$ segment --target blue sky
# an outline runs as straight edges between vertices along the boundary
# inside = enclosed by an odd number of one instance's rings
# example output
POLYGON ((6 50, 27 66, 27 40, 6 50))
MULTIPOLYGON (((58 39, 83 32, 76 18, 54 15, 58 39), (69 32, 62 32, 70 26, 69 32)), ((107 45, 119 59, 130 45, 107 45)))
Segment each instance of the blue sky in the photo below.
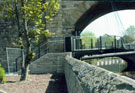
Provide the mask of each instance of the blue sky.
POLYGON ((135 10, 123 10, 121 11, 113 12, 105 15, 97 19, 88 25, 83 31, 84 32, 85 32, 89 31, 95 33, 95 34, 97 37, 104 34, 115 35, 122 36, 124 32, 124 30, 126 30, 130 25, 134 25, 135 27, 135 10))

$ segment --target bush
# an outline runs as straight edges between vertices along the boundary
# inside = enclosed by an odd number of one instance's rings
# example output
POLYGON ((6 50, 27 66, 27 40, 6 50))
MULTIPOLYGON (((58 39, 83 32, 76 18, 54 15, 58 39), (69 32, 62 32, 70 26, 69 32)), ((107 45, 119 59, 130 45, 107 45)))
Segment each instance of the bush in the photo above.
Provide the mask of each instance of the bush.
POLYGON ((5 83, 6 81, 6 76, 4 68, 1 67, 1 63, 0 65, 0 83, 5 83))
POLYGON ((93 65, 97 65, 95 64, 100 60, 102 59, 89 59, 87 60, 83 60, 86 62, 93 65))

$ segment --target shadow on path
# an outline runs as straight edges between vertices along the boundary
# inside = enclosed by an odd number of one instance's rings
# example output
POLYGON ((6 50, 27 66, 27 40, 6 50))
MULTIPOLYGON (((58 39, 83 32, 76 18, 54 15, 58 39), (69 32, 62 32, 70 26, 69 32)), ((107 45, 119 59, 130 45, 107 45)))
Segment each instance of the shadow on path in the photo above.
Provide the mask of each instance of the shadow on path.
POLYGON ((44 92, 47 93, 68 93, 67 88, 65 77, 65 75, 63 74, 53 74, 51 78, 50 79, 48 87, 46 91, 44 92))

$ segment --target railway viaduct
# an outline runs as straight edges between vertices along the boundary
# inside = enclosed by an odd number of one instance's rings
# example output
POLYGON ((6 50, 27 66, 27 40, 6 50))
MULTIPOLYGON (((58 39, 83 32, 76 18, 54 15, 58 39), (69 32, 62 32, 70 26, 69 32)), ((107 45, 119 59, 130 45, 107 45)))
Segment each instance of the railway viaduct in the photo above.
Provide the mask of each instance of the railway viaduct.
MULTIPOLYGON (((61 73, 65 74, 68 90, 69 93, 134 93, 135 87, 135 81, 129 78, 113 73, 101 68, 94 66, 73 58, 70 56, 65 56, 68 55, 72 55, 68 53, 49 53, 45 55, 44 55, 31 64, 30 69, 32 74, 43 73, 61 73)), ((49 28, 51 32, 55 32, 56 33, 56 37, 65 37, 77 35, 80 35, 81 31, 90 23, 101 16, 102 16, 108 13, 119 10, 131 9, 135 9, 135 2, 128 0, 128 2, 115 2, 99 1, 95 1, 81 0, 83 1, 77 0, 61 0, 60 5, 61 3, 61 7, 59 12, 57 16, 56 15, 53 22, 51 25, 47 24, 47 28, 49 28)), ((62 47, 55 46, 60 49, 62 47)))
POLYGON ((55 18, 54 22, 50 25, 48 25, 48 28, 50 28, 50 31, 55 32, 57 37, 62 36, 64 37, 69 36, 76 35, 80 35, 81 31, 90 23, 96 19, 106 14, 114 11, 125 10, 131 9, 135 9, 135 2, 134 2, 131 0, 130 0, 127 2, 116 2, 118 0, 116 0, 113 2, 115 0, 106 1, 99 0, 95 1, 85 0, 61 0, 61 6, 60 10, 58 14, 55 18))

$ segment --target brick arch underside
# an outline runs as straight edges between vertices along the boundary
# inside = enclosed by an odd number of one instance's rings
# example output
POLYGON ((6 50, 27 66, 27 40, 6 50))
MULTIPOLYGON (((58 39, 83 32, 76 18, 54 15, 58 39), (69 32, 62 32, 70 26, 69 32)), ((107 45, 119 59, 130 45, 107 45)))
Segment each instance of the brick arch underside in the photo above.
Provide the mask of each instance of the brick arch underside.
POLYGON ((125 10, 131 9, 135 9, 135 2, 98 2, 95 4, 82 15, 75 24, 75 32, 74 30, 73 35, 78 34, 76 35, 80 35, 81 31, 90 23, 96 19, 106 14, 114 11, 125 10))

